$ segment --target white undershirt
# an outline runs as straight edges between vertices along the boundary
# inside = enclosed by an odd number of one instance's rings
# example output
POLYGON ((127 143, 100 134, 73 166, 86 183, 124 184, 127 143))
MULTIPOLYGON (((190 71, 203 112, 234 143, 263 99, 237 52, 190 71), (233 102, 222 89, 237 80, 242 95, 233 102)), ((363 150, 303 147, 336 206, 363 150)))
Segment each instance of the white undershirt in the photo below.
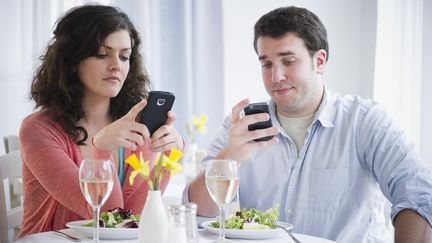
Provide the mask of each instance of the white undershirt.
POLYGON ((312 114, 308 116, 304 117, 296 118, 286 117, 282 115, 281 115, 278 110, 277 115, 277 117, 282 127, 288 135, 288 136, 292 138, 297 148, 297 151, 300 152, 304 144, 305 139, 307 135, 307 131, 310 125, 311 125, 315 114, 312 114))

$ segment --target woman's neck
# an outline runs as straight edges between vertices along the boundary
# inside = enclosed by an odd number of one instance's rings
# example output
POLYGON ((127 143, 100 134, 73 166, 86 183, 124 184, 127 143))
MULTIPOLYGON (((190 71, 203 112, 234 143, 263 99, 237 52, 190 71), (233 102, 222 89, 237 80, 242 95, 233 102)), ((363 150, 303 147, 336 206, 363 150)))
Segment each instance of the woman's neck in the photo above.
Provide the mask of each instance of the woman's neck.
POLYGON ((98 126, 102 126, 103 127, 110 123, 111 123, 111 117, 109 111, 110 103, 110 99, 103 98, 91 96, 86 96, 82 104, 84 112, 85 112, 85 116, 81 121, 85 124, 98 127, 98 126))

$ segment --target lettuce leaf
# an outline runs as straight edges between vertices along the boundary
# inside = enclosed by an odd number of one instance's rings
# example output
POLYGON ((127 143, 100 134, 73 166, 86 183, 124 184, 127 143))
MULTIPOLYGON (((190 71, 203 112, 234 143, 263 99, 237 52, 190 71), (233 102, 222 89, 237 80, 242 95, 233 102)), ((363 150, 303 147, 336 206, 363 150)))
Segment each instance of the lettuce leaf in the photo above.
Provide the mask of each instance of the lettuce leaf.
MULTIPOLYGON (((99 223, 100 227, 113 228, 121 227, 122 228, 138 228, 138 223, 140 218, 140 214, 135 214, 135 215, 131 213, 131 210, 127 210, 120 208, 115 208, 104 213, 103 211, 100 215, 100 219, 99 223)), ((90 227, 94 227, 94 220, 89 220, 88 222, 82 225, 83 226, 90 227)))
MULTIPOLYGON (((237 229, 254 230, 271 229, 270 222, 271 218, 278 218, 279 214, 279 203, 272 208, 270 208, 263 212, 257 209, 253 208, 249 210, 243 208, 230 218, 225 221, 225 225, 226 229, 237 229)), ((219 221, 212 221, 209 225, 214 228, 219 228, 220 226, 219 221)))

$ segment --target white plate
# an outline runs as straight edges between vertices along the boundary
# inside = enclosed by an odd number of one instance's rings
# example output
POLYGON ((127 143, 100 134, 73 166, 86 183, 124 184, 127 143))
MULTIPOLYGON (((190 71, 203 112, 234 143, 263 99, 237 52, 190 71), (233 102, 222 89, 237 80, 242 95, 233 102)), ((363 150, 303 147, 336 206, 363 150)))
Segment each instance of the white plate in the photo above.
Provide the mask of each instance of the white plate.
MULTIPOLYGON (((230 229, 226 229, 225 234, 227 238, 246 239, 265 239, 277 237, 279 234, 284 232, 283 229, 277 228, 276 229, 260 230, 246 230, 230 229)), ((215 234, 219 234, 219 228, 214 228, 209 225, 210 223, 215 221, 206 221, 201 224, 202 227, 207 230, 215 234)), ((283 222, 279 222, 279 225, 284 227, 289 230, 293 228, 293 225, 283 222)))
MULTIPOLYGON (((99 230, 100 239, 133 239, 138 237, 138 228, 104 228, 100 227, 99 230)), ((80 220, 78 221, 74 221, 66 223, 66 226, 73 230, 77 231, 77 232, 81 233, 87 237, 92 238, 93 236, 93 227, 87 227, 82 225, 86 223, 90 220, 80 220)))

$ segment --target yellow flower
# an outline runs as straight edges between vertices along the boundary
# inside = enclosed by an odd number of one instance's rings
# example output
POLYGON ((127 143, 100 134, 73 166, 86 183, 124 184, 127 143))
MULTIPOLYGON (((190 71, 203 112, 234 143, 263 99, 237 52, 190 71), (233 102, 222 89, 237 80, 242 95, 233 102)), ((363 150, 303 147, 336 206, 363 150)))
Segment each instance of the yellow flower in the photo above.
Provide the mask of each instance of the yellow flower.
POLYGON ((167 170, 171 171, 171 176, 172 176, 182 171, 182 166, 178 162, 183 155, 183 153, 175 148, 173 148, 170 152, 169 157, 165 156, 167 155, 162 155, 162 167, 163 167, 167 170))
POLYGON ((207 129, 205 125, 207 121, 207 117, 206 115, 202 115, 198 118, 194 116, 192 118, 194 126, 201 134, 205 134, 207 133, 207 129))
POLYGON ((167 156, 163 155, 162 162, 162 167, 171 172, 171 176, 172 176, 182 171, 182 165, 181 167, 180 163, 170 160, 167 156))
POLYGON ((183 155, 183 152, 175 148, 173 148, 170 152, 169 156, 169 160, 176 162, 178 162, 183 155))
POLYGON ((145 178, 149 178, 150 172, 149 166, 149 162, 146 162, 143 160, 142 153, 140 153, 140 157, 139 161, 137 157, 134 152, 126 159, 126 163, 130 164, 134 170, 131 174, 131 175, 129 179, 130 184, 133 185, 135 177, 139 174, 140 174, 145 178))
POLYGON ((181 171, 182 171, 182 166, 178 162, 183 155, 183 153, 175 148, 170 151, 169 157, 162 153, 161 152, 155 161, 154 176, 153 181, 150 177, 150 173, 149 162, 144 162, 144 159, 142 157, 142 153, 140 153, 140 159, 138 160, 137 156, 133 153, 126 159, 126 163, 130 164, 134 170, 131 174, 129 178, 130 184, 133 185, 134 180, 137 175, 142 175, 149 186, 149 190, 159 190, 162 179, 165 174, 169 172, 172 176, 181 171))
POLYGON ((207 121, 207 116, 205 115, 200 115, 200 117, 198 118, 194 116, 192 116, 192 123, 187 122, 185 125, 186 131, 189 138, 189 142, 194 143, 196 138, 196 133, 197 131, 203 135, 207 133, 206 123, 207 121))
POLYGON ((176 162, 172 162, 169 167, 171 167, 171 176, 173 176, 178 173, 181 172, 182 172, 182 165, 181 167, 180 163, 176 162))

